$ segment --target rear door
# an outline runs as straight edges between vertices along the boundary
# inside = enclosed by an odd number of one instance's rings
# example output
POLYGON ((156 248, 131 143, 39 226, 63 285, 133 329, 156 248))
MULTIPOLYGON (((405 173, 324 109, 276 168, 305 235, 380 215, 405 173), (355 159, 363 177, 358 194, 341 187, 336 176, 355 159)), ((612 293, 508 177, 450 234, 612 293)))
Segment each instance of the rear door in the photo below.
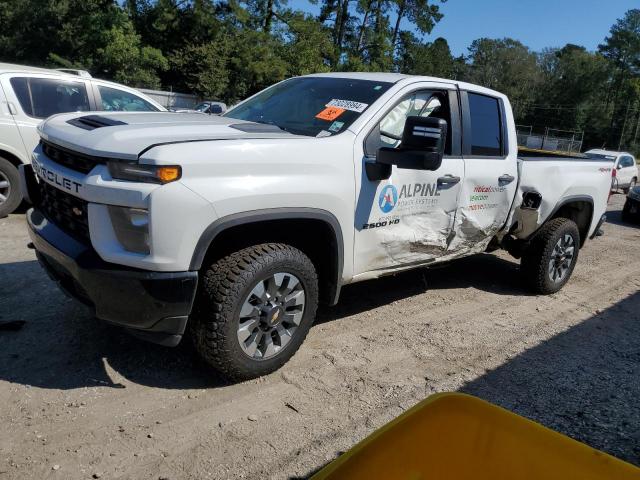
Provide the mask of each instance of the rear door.
POLYGON ((508 128, 507 106, 501 98, 474 92, 461 91, 461 97, 463 128, 463 151, 465 175, 461 191, 453 237, 449 246, 449 253, 462 254, 466 252, 483 250, 491 239, 505 224, 517 187, 517 149, 514 142, 509 142, 508 132, 515 130, 508 128))
POLYGON ((14 102, 8 99, 5 94, 2 82, 4 75, 0 75, 0 148, 13 154, 25 162, 29 157, 28 153, 25 148, 20 135, 17 124, 14 117, 18 112, 17 108, 14 102))
POLYGON ((356 142, 355 158, 358 178, 355 220, 355 273, 393 269, 430 262, 446 253, 449 237, 452 231, 461 181, 464 175, 464 167, 461 155, 459 104, 456 87, 449 84, 417 83, 407 87, 377 113, 356 142), (446 120, 449 126, 444 158, 440 167, 436 171, 403 169, 393 166, 391 176, 388 180, 369 180, 366 174, 365 163, 375 161, 378 147, 398 147, 406 120, 410 116, 436 117, 446 120))

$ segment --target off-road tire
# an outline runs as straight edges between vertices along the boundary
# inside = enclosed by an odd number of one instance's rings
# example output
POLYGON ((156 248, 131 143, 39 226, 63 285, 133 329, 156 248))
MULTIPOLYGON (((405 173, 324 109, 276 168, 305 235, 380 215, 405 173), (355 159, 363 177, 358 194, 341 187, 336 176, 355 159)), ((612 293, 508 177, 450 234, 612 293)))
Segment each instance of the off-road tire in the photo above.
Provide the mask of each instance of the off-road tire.
POLYGON ((196 350, 204 361, 227 378, 234 381, 241 381, 265 375, 282 367, 296 352, 304 340, 315 318, 318 302, 318 280, 314 265, 304 253, 293 247, 285 244, 267 243, 249 247, 219 259, 202 273, 191 320, 191 335, 196 350), (243 301, 259 281, 275 273, 284 271, 295 275, 303 285, 305 296, 305 304, 303 317, 295 333, 287 345, 275 356, 261 360, 251 358, 244 353, 237 338, 237 331, 240 319, 240 311, 243 301))
POLYGON ((0 176, 0 180, 6 178, 10 185, 10 192, 6 199, 0 203, 0 218, 4 217, 16 210, 22 201, 22 197, 20 187, 19 173, 15 165, 4 158, 0 157, 0 176))
POLYGON ((580 243, 580 236, 578 228, 574 221, 564 218, 555 218, 543 225, 530 242, 521 259, 521 271, 524 281, 534 292, 542 294, 550 294, 559 291, 569 280, 577 261, 580 243), (548 270, 554 248, 559 240, 566 234, 572 235, 574 243, 574 254, 567 273, 561 281, 555 282, 551 279, 548 270))

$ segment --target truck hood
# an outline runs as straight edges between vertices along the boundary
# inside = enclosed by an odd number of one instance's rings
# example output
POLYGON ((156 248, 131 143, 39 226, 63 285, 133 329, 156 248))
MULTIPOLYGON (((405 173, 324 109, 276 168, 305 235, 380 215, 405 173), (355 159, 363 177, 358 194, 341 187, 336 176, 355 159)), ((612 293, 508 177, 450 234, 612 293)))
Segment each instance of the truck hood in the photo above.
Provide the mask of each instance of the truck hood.
POLYGON ((299 136, 281 130, 275 125, 261 124, 230 118, 196 114, 164 112, 144 113, 140 112, 96 113, 83 113, 76 112, 52 116, 40 124, 39 129, 40 136, 45 140, 55 144, 87 155, 127 160, 136 160, 141 153, 154 145, 172 143, 211 140, 273 138, 295 138, 299 136))

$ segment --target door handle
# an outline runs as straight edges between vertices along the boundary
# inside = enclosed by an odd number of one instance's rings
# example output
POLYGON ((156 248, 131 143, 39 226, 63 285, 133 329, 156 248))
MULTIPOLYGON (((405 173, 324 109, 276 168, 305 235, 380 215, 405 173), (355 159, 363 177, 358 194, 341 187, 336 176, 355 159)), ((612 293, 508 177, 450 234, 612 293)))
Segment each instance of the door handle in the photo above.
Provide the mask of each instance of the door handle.
POLYGON ((500 187, 501 186, 506 185, 512 182, 515 178, 514 176, 508 174, 504 174, 498 178, 500 187))
POLYGON ((6 101, 8 102, 5 102, 7 105, 8 110, 11 115, 15 115, 17 114, 17 110, 15 106, 14 106, 12 102, 6 101))
POLYGON ((460 177, 448 174, 446 175, 438 178, 437 181, 437 185, 438 187, 443 186, 451 186, 456 184, 460 182, 460 177))

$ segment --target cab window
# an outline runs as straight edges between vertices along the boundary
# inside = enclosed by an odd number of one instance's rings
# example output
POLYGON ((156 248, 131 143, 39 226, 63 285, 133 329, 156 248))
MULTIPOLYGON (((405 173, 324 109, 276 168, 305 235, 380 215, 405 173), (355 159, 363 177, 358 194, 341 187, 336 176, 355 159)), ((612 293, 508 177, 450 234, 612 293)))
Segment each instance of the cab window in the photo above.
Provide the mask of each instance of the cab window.
POLYGON ((630 167, 634 166, 635 163, 632 157, 628 156, 624 156, 620 158, 619 165, 622 168, 630 167))
POLYGON ((503 151, 502 146, 502 128, 500 111, 498 99, 484 95, 472 93, 468 93, 469 109, 471 125, 471 155, 476 156, 501 156, 503 151))
POLYGON ((102 106, 102 110, 111 111, 159 111, 156 107, 149 102, 136 95, 126 91, 114 88, 98 85, 98 89, 100 94, 102 106))
POLYGON ((408 117, 413 116, 440 118, 446 120, 448 125, 445 149, 445 155, 451 155, 451 124, 448 97, 445 92, 423 91, 416 91, 405 97, 386 114, 375 129, 370 133, 365 145, 366 155, 375 155, 378 148, 383 147, 396 148, 400 146, 405 123, 408 117))
POLYGON ((37 118, 46 118, 52 115, 60 113, 83 111, 91 110, 86 88, 84 82, 77 82, 48 78, 12 77, 10 82, 23 111, 29 116, 37 118))

